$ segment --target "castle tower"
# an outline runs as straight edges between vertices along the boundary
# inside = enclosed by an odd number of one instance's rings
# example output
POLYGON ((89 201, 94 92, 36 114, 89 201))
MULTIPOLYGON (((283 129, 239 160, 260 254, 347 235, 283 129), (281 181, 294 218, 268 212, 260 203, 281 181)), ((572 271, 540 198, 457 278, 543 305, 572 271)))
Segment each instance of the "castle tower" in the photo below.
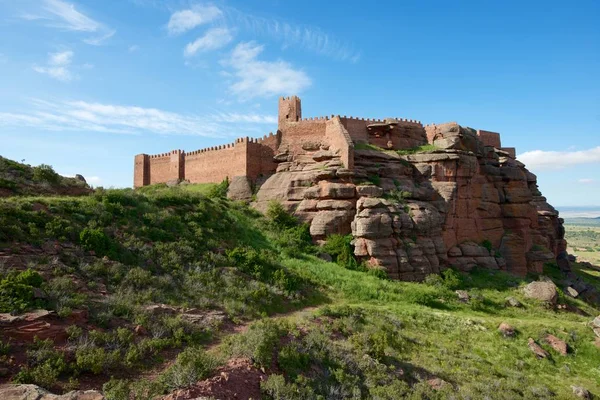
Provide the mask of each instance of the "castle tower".
POLYGON ((291 96, 289 97, 283 97, 279 98, 278 115, 278 121, 280 126, 289 122, 294 122, 298 121, 302 118, 301 105, 301 100, 296 96, 291 96))

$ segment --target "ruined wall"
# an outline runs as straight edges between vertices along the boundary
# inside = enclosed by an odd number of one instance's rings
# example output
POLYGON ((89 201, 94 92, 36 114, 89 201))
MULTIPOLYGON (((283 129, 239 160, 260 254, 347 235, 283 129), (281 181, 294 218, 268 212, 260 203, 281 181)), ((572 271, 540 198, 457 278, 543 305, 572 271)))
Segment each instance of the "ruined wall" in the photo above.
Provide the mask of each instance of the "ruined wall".
POLYGON ((349 135, 356 144, 358 142, 367 143, 383 148, 388 148, 388 141, 392 141, 392 149, 406 149, 416 147, 427 143, 424 127, 419 121, 403 119, 401 118, 396 119, 398 123, 395 128, 390 131, 389 138, 386 134, 378 138, 373 135, 368 133, 367 126, 371 124, 384 123, 386 120, 376 119, 370 119, 347 117, 345 116, 340 118, 349 135))
POLYGON ((495 132, 488 131, 482 130, 477 130, 477 135, 482 142, 485 146, 491 146, 500 149, 501 147, 500 134, 495 132))
POLYGON ((342 124, 339 117, 335 117, 326 123, 326 139, 330 146, 330 150, 339 155, 341 161, 343 166, 348 169, 354 169, 354 145, 350 136, 342 124))
POLYGON ((287 122, 280 125, 279 129, 281 133, 281 138, 280 151, 287 151, 293 154, 299 154, 304 152, 303 147, 310 143, 318 143, 325 139, 326 124, 329 119, 328 117, 320 117, 313 119, 302 119, 297 122, 287 122))

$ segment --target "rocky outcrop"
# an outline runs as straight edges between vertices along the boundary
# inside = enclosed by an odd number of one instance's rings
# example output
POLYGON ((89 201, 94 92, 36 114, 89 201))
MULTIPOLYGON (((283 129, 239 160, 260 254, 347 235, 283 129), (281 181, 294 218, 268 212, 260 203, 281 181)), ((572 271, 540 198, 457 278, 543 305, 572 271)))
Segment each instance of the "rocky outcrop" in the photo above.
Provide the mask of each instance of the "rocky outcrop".
POLYGON ((0 385, 0 399, 5 400, 104 400, 106 399, 100 392, 93 390, 79 391, 74 391, 61 395, 55 395, 38 386, 30 384, 19 384, 17 385, 8 384, 4 385, 0 385))
POLYGON ((335 233, 354 235, 355 256, 372 266, 385 269, 390 277, 406 280, 419 280, 450 266, 466 272, 476 266, 507 271, 519 275, 542 272, 543 265, 561 256, 566 260, 564 230, 557 211, 548 204, 537 188, 536 177, 508 152, 484 144, 476 132, 455 123, 423 127, 420 134, 435 146, 432 150, 408 152, 359 148, 354 150, 354 167, 350 170, 345 168, 338 153, 316 146, 305 148, 299 153, 278 158, 277 172, 265 181, 258 192, 256 206, 263 211, 270 200, 278 200, 303 221, 309 224, 312 236, 318 242, 335 233))

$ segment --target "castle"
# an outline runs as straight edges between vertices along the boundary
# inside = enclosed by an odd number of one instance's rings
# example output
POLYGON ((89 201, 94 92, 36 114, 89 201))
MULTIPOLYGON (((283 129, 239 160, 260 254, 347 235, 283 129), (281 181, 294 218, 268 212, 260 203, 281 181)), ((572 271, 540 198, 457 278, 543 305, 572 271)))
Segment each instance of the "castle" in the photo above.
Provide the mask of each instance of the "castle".
MULTIPOLYGON (((240 138, 229 144, 187 152, 180 150, 155 155, 139 154, 135 156, 134 173, 134 187, 170 182, 185 181, 192 183, 216 183, 238 176, 244 176, 254 181, 260 177, 265 177, 274 173, 277 167, 275 156, 284 154, 290 157, 300 156, 315 145, 333 152, 339 156, 345 168, 352 169, 354 165, 354 144, 368 144, 391 150, 399 150, 412 148, 433 142, 433 130, 422 125, 420 121, 401 118, 369 119, 341 116, 302 118, 301 101, 297 96, 279 98, 278 117, 278 129, 276 134, 271 133, 263 138, 240 138)), ((514 159, 515 153, 514 148, 502 148, 499 133, 478 130, 477 134, 484 145, 507 151, 514 159)))
POLYGON ((241 138, 230 144, 189 152, 178 150, 158 155, 139 154, 135 158, 135 187, 158 183, 187 181, 191 183, 217 183, 230 178, 228 197, 253 201, 253 206, 264 212, 274 199, 308 226, 313 240, 319 243, 333 234, 352 235, 355 256, 370 267, 384 269, 390 278, 406 280, 423 280, 429 274, 451 267, 467 271, 477 266, 508 271, 520 275, 542 272, 545 263, 556 259, 560 266, 566 259, 566 243, 561 219, 539 190, 536 177, 515 156, 515 149, 502 147, 499 133, 464 127, 455 122, 425 125, 418 121, 401 118, 369 119, 341 116, 302 118, 300 98, 294 96, 279 99, 278 131, 260 139, 241 138))

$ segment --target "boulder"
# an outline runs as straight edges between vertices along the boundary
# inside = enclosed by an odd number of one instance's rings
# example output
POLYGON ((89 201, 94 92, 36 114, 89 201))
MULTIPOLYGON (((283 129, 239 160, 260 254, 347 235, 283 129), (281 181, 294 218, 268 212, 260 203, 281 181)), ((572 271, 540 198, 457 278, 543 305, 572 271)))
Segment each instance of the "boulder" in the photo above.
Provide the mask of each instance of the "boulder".
POLYGON ((72 391, 62 395, 55 395, 36 385, 30 384, 7 384, 3 385, 0 385, 0 399, 5 400, 107 400, 100 392, 93 390, 79 391, 72 391))
POLYGON ((584 399, 592 399, 592 395, 591 394, 588 390, 581 386, 577 386, 573 385, 571 386, 573 394, 578 397, 584 399))
POLYGON ((467 291, 463 290, 456 290, 455 293, 457 294, 458 300, 464 303, 467 303, 470 299, 470 297, 467 291))
POLYGON ((535 281, 528 284, 524 289, 524 293, 526 297, 538 300, 553 306, 557 304, 558 294, 557 289, 553 282, 543 281, 535 281))
POLYGON ((517 299, 514 297, 507 297, 506 300, 505 305, 509 307, 521 307, 523 306, 521 302, 517 299))
POLYGON ((505 337, 514 337, 516 332, 515 333, 515 328, 513 327, 509 324, 505 322, 503 322, 498 326, 498 331, 505 337))
POLYGON ((548 334, 545 339, 546 343, 547 343, 556 351, 560 354, 564 356, 567 355, 568 350, 568 346, 566 342, 560 339, 553 335, 549 334, 548 334))
POLYGON ((547 358, 550 354, 546 351, 540 346, 531 338, 529 338, 528 341, 528 345, 529 349, 533 352, 538 359, 547 358))
POLYGON ((234 176, 229 184, 227 192, 227 198, 235 200, 239 200, 248 201, 252 199, 253 193, 249 180, 246 176, 234 176))

